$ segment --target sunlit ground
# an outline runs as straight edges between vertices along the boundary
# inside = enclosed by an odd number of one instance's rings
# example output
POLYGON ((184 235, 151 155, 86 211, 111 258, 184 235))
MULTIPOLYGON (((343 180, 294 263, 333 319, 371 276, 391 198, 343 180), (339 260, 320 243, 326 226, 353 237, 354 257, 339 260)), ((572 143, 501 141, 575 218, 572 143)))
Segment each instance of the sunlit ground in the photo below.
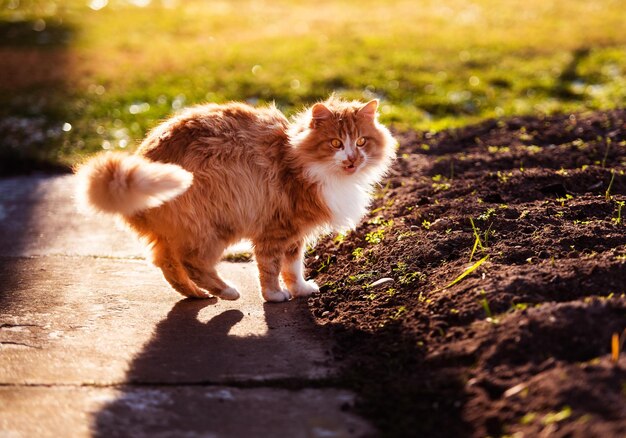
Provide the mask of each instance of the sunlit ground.
POLYGON ((381 98, 382 120, 399 128, 439 129, 497 116, 622 107, 626 96, 626 5, 623 0, 531 0, 335 1, 313 0, 300 1, 84 0, 54 1, 0 0, 0 160, 39 159, 72 163, 79 155, 105 149, 131 149, 157 121, 186 105, 210 101, 242 100, 257 104, 274 100, 287 114, 332 92, 351 98, 381 98))

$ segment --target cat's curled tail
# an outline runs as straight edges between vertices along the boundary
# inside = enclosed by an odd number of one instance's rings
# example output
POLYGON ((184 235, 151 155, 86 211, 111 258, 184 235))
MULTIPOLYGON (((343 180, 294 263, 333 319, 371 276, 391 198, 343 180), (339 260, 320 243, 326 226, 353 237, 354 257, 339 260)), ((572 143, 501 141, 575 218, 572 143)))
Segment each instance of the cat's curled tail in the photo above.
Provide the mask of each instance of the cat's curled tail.
POLYGON ((76 171, 79 181, 77 195, 77 200, 80 206, 101 212, 130 216, 146 209, 156 207, 182 194, 192 185, 193 175, 178 165, 151 161, 141 156, 110 152, 102 154, 91 159, 79 167, 76 171))

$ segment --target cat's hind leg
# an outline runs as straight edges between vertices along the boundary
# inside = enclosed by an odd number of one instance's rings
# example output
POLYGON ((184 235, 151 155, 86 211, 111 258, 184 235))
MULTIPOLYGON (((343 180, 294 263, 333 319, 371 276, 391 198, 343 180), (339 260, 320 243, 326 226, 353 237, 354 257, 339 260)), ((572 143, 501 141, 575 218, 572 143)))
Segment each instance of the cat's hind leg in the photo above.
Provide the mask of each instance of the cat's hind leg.
POLYGON ((308 296, 320 289, 313 280, 305 281, 303 272, 304 268, 303 260, 304 256, 304 243, 301 241, 291 246, 286 250, 282 263, 281 273, 283 280, 293 297, 301 297, 308 296))
POLYGON ((284 246, 275 244, 260 243, 255 242, 255 254, 259 271, 259 276, 261 288, 261 293, 264 299, 269 302, 280 302, 289 300, 291 297, 289 291, 282 289, 279 283, 279 276, 281 268, 281 264, 284 257, 284 246))
POLYGON ((202 289, 190 279, 186 270, 176 252, 166 243, 160 240, 153 241, 152 249, 153 263, 162 270, 164 277, 173 288, 184 296, 195 298, 212 298, 210 293, 202 289))
POLYGON ((215 241, 200 251, 196 251, 192 254, 186 255, 184 265, 189 275, 197 284, 206 289, 219 298, 227 300, 237 300, 240 296, 239 290, 225 282, 220 276, 215 267, 227 245, 225 243, 215 241))

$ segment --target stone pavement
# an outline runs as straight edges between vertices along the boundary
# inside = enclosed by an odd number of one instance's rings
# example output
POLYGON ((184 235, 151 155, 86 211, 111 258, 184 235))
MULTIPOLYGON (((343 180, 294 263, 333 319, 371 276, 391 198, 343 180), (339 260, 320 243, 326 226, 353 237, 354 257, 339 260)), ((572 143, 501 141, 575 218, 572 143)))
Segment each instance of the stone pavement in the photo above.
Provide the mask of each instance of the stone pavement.
POLYGON ((280 304, 263 304, 259 292, 255 263, 222 263, 220 268, 226 278, 236 283, 243 295, 239 301, 185 300, 168 286, 158 270, 143 259, 143 249, 131 235, 106 217, 88 217, 76 212, 72 200, 74 181, 73 176, 23 177, 0 180, 0 437, 148 436, 171 437, 349 437, 373 435, 372 427, 348 408, 354 403, 354 394, 332 387, 332 377, 336 372, 329 353, 330 343, 325 329, 314 324, 302 299, 280 304))

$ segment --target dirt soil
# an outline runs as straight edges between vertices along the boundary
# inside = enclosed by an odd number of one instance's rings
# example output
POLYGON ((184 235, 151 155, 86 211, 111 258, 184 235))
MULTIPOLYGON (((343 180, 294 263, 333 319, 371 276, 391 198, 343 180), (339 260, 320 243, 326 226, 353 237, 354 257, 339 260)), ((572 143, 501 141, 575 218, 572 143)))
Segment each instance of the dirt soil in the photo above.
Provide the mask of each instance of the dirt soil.
POLYGON ((451 437, 520 436, 626 437, 626 357, 615 363, 611 360, 611 338, 626 328, 626 232, 621 205, 626 199, 626 109, 605 112, 489 121, 455 131, 399 134, 399 158, 374 202, 371 213, 355 231, 342 238, 331 237, 320 242, 308 261, 309 274, 323 287, 308 303, 318 322, 331 328, 339 343, 335 355, 345 363, 343 380, 361 396, 357 411, 374 421, 385 436, 451 437), (484 261, 459 282, 449 285, 469 267, 484 261))

